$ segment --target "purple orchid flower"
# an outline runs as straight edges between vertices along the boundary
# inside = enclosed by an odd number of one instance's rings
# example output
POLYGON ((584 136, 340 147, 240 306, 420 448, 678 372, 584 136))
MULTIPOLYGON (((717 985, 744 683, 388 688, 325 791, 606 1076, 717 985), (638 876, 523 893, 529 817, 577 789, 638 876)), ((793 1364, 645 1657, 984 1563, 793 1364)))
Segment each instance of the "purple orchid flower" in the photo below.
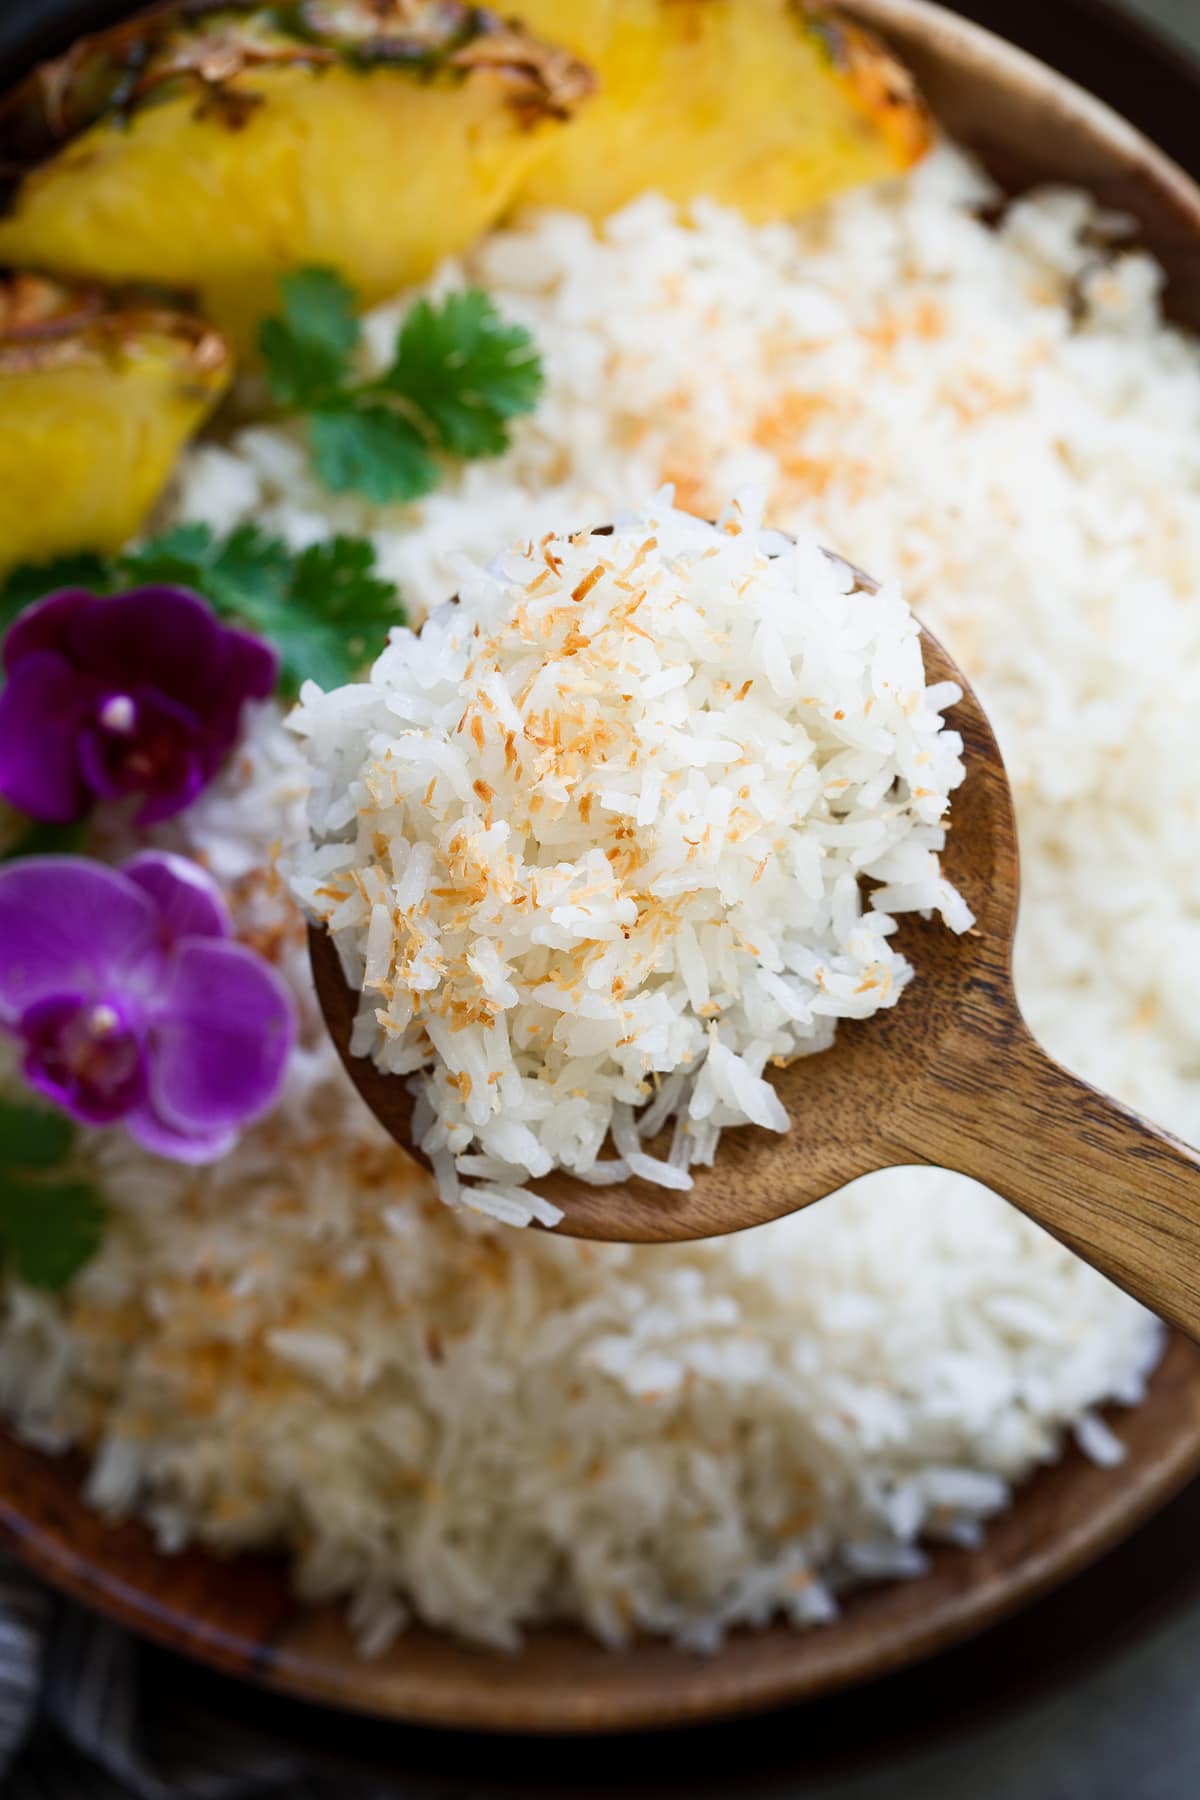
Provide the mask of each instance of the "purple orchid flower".
POLYGON ((137 823, 148 826, 183 810, 212 779, 237 738, 242 707, 250 698, 266 698, 275 688, 279 661, 269 645, 250 634, 223 626, 204 599, 185 589, 147 586, 106 599, 77 588, 55 591, 19 615, 2 646, 7 682, 0 696, 0 793, 12 806, 38 820, 65 823, 85 816, 94 799, 143 796, 137 823))
POLYGON ((24 1045, 24 1075, 32 1086, 83 1124, 105 1125, 120 1121, 143 1147, 181 1162, 214 1161, 233 1147, 240 1127, 266 1110, 278 1094, 296 1032, 292 999, 276 971, 251 949, 230 940, 230 920, 218 887, 198 865, 182 857, 148 851, 118 870, 78 856, 31 858, 0 868, 0 1025, 24 1045))

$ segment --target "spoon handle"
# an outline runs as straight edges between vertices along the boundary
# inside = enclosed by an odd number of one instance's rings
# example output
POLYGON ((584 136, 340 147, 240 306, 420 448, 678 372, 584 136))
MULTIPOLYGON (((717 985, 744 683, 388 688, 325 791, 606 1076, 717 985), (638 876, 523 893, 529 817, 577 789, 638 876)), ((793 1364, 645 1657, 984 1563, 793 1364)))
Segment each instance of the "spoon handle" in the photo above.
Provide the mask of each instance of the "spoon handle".
POLYGON ((1200 1152, 1146 1121, 1055 1063, 1027 1033, 1019 1032, 987 1093, 980 1092, 972 1109, 957 1108, 955 1141, 936 1152, 926 1143, 925 1155, 974 1177, 997 1191, 1082 1257, 1167 1320, 1200 1340, 1200 1152))

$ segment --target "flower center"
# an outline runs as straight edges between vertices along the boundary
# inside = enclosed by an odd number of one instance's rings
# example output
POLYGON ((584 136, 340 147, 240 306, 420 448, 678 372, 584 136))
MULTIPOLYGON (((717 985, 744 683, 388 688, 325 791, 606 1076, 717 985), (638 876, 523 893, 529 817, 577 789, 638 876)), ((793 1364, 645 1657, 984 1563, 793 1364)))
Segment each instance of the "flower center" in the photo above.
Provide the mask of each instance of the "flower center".
POLYGON ((37 1003, 21 1020, 20 1031, 26 1045, 25 1074, 32 1084, 78 1118, 89 1123, 107 1123, 122 1116, 140 1101, 145 1091, 145 1067, 142 1047, 130 1019, 119 1003, 65 996, 37 1003))
POLYGON ((110 697, 100 708, 98 716, 100 724, 105 731, 118 736, 131 737, 135 732, 137 721, 137 706, 131 695, 119 694, 110 697))
POLYGON ((134 793, 174 792, 187 787, 197 755, 198 733, 196 719, 186 709, 147 689, 141 693, 119 692, 106 696, 95 711, 87 773, 97 791, 111 798, 134 793))

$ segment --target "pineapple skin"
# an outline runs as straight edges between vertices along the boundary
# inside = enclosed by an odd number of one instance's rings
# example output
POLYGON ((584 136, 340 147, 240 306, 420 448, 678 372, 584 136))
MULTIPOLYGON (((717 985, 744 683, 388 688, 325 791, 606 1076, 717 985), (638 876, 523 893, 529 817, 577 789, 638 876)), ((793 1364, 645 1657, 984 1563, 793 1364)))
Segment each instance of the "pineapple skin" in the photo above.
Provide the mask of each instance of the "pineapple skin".
MULTIPOLYGON (((387 39, 328 49, 323 40, 282 39, 255 14, 220 16, 159 43, 156 79, 132 103, 108 106, 23 175, 0 222, 0 261, 111 281, 152 281, 193 292, 242 354, 253 354, 259 319, 276 309, 278 275, 303 264, 337 267, 368 305, 421 278, 484 231, 508 206, 553 136, 594 86, 589 72, 574 60, 476 8, 391 1, 391 10, 431 34, 407 55, 386 56, 387 39)), ((7 133, 28 142, 30 108, 47 92, 44 82, 7 133)), ((387 6, 368 9, 374 29, 382 29, 387 6)), ((104 37, 94 40, 96 58, 104 54, 104 37)))
POLYGON ((602 89, 586 113, 533 170, 522 197, 532 203, 574 208, 600 219, 650 187, 681 204, 704 195, 736 208, 756 223, 796 214, 846 188, 900 173, 920 158, 932 140, 929 118, 908 74, 867 31, 805 0, 521 0, 522 15, 534 29, 549 31, 597 67, 602 89))
POLYGON ((38 562, 75 551, 115 551, 137 533, 168 479, 181 448, 209 416, 230 383, 233 365, 229 347, 214 329, 194 317, 112 300, 95 290, 73 289, 19 274, 0 282, 0 576, 21 562, 38 562))

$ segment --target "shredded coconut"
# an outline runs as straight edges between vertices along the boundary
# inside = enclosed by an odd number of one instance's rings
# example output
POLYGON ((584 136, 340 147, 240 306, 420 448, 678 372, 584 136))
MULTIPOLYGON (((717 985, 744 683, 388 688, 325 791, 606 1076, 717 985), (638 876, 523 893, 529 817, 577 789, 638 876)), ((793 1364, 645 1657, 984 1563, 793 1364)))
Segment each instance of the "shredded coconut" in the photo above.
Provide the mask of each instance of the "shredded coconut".
MULTIPOLYGON (((1138 1402, 1164 1340, 1152 1317, 985 1189, 935 1169, 888 1170, 796 1216, 731 1239, 635 1248, 522 1232, 441 1205, 426 1180, 376 1129, 319 1028, 298 921, 273 872, 273 845, 303 835, 305 771, 299 745, 265 707, 226 776, 171 830, 169 845, 203 857, 232 892, 240 930, 279 959, 306 1018, 282 1107, 208 1172, 155 1162, 114 1133, 91 1139, 111 1218, 101 1252, 65 1297, 7 1286, 0 1330, 0 1397, 33 1442, 88 1451, 94 1503, 149 1517, 162 1544, 286 1548, 302 1594, 349 1600, 359 1641, 378 1652, 410 1615, 490 1644, 513 1645, 533 1622, 568 1618, 614 1644, 641 1628, 709 1651, 736 1625, 826 1623, 849 1581, 915 1570, 922 1540, 974 1543, 1013 1490, 1103 1406, 1138 1402), (319 1356, 324 1380, 296 1361, 294 1335, 319 1356)), ((1194 1141, 1200 1141, 1200 927, 1195 792, 1200 714, 1200 348, 1160 320, 1157 270, 1143 255, 1104 249, 1105 220, 1083 195, 1030 195, 992 226, 998 196, 976 167, 943 148, 906 181, 843 199, 797 224, 760 228, 705 206, 692 224, 648 198, 599 229, 565 213, 522 217, 436 276, 439 290, 473 279, 531 327, 548 360, 547 394, 505 458, 473 465, 416 508, 378 511, 318 492, 289 429, 262 424, 188 453, 174 508, 226 528, 249 517, 302 543, 341 529, 370 529, 415 618, 457 589, 463 548, 485 563, 517 535, 614 516, 665 481, 704 516, 744 483, 767 485, 769 519, 902 579, 906 596, 979 687, 1014 781, 1024 873, 1016 974, 1023 1009, 1054 1055, 1194 1141)), ((1111 1462, 1114 1446, 1085 1423, 1084 1446, 1111 1462)), ((592 1177, 625 1179, 622 1159, 605 1156, 592 1177)), ((370 321, 380 347, 402 302, 370 321)), ((497 1158, 467 1178, 503 1182, 497 1158)), ((652 1105, 674 1106, 670 1077, 652 1105)))
POLYGON ((362 995, 353 1044, 389 1074, 411 1077, 442 1198, 517 1223, 561 1217, 525 1185, 556 1167, 589 1174, 609 1139, 630 1175, 669 1189, 687 1188, 697 1151, 710 1161, 721 1128, 746 1123, 785 1132, 790 1120, 764 1069, 829 1047, 839 1018, 864 1019, 895 1004, 914 971, 889 940, 903 911, 939 912, 958 931, 973 919, 939 869, 949 792, 962 780, 961 740, 939 716, 961 693, 950 683, 926 687, 918 625, 896 589, 874 587, 814 542, 764 531, 748 496, 711 524, 671 508, 665 498, 607 532, 541 538, 461 576, 460 593, 414 632, 397 630, 366 683, 326 693, 307 683, 292 723, 309 753, 311 851, 298 857, 291 883, 299 901, 332 929, 347 978, 362 995), (674 1125, 670 1158, 646 1153, 650 1137, 674 1125))

